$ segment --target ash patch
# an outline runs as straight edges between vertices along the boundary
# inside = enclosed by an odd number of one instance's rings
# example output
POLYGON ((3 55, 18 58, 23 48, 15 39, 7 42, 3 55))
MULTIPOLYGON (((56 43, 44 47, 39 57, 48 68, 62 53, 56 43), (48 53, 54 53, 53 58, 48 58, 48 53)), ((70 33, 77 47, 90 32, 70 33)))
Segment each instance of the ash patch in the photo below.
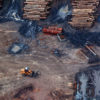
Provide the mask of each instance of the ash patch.
POLYGON ((70 100, 71 97, 72 99, 72 95, 68 94, 66 94, 66 92, 62 90, 54 90, 50 92, 50 96, 51 96, 53 100, 68 100, 66 99, 70 100))
MULTIPOLYGON (((32 84, 28 84, 30 85, 25 86, 18 90, 18 91, 14 96, 14 98, 22 98, 21 96, 23 95, 27 95, 27 93, 32 92, 34 90, 34 86, 32 84)), ((23 99, 21 99, 21 100, 22 100, 23 99)), ((33 99, 32 98, 32 100, 33 100, 33 99)))
POLYGON ((18 98, 23 94, 29 92, 27 91, 32 91, 33 89, 33 87, 31 83, 30 85, 23 87, 18 91, 19 92, 15 94, 14 97, 14 98, 18 98))

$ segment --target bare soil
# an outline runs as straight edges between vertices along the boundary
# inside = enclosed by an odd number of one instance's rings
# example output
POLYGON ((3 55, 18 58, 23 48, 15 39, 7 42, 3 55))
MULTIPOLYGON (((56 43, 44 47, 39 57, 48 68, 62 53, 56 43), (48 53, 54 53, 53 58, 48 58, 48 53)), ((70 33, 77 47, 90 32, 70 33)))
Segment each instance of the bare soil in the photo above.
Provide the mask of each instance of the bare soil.
MULTIPOLYGON (((0 24, 0 30, 3 30, 1 33, 0 31, 0 39, 2 39, 0 43, 0 96, 1 96, 0 100, 68 100, 72 100, 73 90, 68 87, 68 83, 70 82, 74 82, 74 77, 77 72, 81 69, 85 68, 85 67, 89 66, 86 59, 79 59, 81 58, 77 55, 78 49, 73 48, 73 46, 69 46, 69 42, 68 41, 64 42, 59 42, 56 36, 53 36, 45 35, 41 33, 36 40, 34 40, 30 41, 26 39, 26 40, 22 37, 19 34, 18 30, 20 26, 21 25, 13 22, 5 22, 7 23, 0 24), (12 55, 8 54, 7 50, 11 43, 20 40, 18 39, 22 38, 25 40, 24 42, 29 44, 31 48, 30 49, 30 53, 26 54, 24 54, 12 55), (29 66, 31 70, 39 71, 41 72, 41 76, 38 78, 37 79, 28 77, 23 77, 20 73, 21 68, 27 67, 25 66, 29 66), (64 92, 63 95, 64 96, 66 96, 63 99, 59 99, 59 97, 59 96, 53 98, 50 94, 52 90, 59 90, 64 92), (63 55, 62 57, 58 57, 53 54, 52 51, 52 50, 56 48, 57 48, 62 51, 63 55), (29 84, 32 84, 32 90, 24 90, 22 89, 26 87, 30 85, 29 84), (20 95, 19 98, 14 98, 14 95, 20 91, 24 91, 24 94, 23 92, 18 95, 20 95), (6 31, 10 31, 8 32, 3 32, 6 31), (11 31, 15 31, 16 32, 11 32, 11 31), (8 41, 9 39, 10 41, 10 42, 8 41), (64 95, 65 92, 66 95, 64 95), (7 42, 7 46, 6 44, 7 42)), ((58 91, 57 93, 60 95, 58 91)), ((62 96, 60 96, 60 98, 62 98, 62 96)))

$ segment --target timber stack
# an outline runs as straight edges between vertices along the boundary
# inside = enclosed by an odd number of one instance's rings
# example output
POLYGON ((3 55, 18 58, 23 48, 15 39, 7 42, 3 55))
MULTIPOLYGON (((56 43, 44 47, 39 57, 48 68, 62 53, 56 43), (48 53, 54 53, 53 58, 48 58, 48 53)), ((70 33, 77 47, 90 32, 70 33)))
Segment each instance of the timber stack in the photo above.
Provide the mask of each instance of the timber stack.
POLYGON ((99 4, 99 0, 73 0, 72 3, 73 10, 72 11, 72 18, 70 22, 68 23, 70 24, 74 27, 79 28, 90 28, 93 24, 95 20, 96 16, 95 13, 99 4))
POLYGON ((26 0, 24 3, 24 9, 23 7, 24 13, 23 14, 23 18, 31 20, 35 20, 46 19, 48 14, 49 14, 50 4, 52 0, 26 0))

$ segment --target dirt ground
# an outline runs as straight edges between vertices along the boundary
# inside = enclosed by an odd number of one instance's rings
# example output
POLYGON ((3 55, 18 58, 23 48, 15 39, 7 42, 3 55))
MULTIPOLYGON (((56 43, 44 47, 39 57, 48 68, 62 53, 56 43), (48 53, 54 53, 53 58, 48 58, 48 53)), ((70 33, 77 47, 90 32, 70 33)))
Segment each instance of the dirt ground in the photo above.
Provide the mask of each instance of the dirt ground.
MULTIPOLYGON (((89 66, 86 59, 79 59, 81 58, 77 55, 78 49, 73 49, 73 47, 69 46, 69 42, 59 42, 56 36, 52 36, 40 34, 39 35, 37 39, 30 42, 29 40, 23 41, 31 46, 30 53, 28 54, 13 55, 7 54, 7 50, 9 46, 12 42, 20 40, 21 36, 19 35, 18 30, 20 26, 20 24, 13 22, 7 22, 5 23, 0 24, 0 30, 4 30, 2 31, 0 31, 0 40, 1 38, 0 47, 0 96, 5 96, 7 93, 8 97, 4 99, 7 100, 13 100, 11 99, 7 99, 9 97, 13 97, 13 94, 10 93, 16 93, 17 90, 15 90, 23 87, 24 86, 28 86, 26 85, 31 84, 35 87, 36 91, 37 92, 32 92, 34 97, 34 100, 54 100, 48 96, 51 90, 60 89, 66 92, 66 94, 71 95, 73 95, 73 90, 68 87, 68 83, 73 82, 75 74, 81 69, 86 67, 89 66), (20 73, 20 69, 25 67, 28 66, 33 70, 42 72, 40 77, 36 79, 28 77, 23 77, 20 73), (54 50, 55 48, 59 48, 63 53, 64 55, 61 57, 56 57, 52 52, 53 48, 54 50), (9 30, 9 32, 7 32, 5 31, 9 30)), ((67 96, 66 99, 61 99, 64 100, 69 100, 73 98, 67 99, 67 96)), ((26 99, 29 100, 33 100, 31 99, 26 99)))

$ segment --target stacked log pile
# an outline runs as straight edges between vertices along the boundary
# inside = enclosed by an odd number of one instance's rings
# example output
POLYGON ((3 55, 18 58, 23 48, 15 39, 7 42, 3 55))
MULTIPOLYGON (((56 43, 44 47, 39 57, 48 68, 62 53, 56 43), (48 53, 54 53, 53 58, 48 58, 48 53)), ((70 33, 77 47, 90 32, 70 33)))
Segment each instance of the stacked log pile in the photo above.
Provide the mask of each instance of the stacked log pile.
POLYGON ((48 14, 49 14, 49 8, 50 10, 49 3, 53 0, 26 0, 24 3, 24 10, 23 8, 24 11, 23 18, 27 19, 34 20, 46 19, 48 14))
POLYGON ((69 23, 74 27, 82 28, 86 28, 87 27, 88 28, 92 26, 96 17, 94 13, 96 12, 97 8, 97 7, 99 4, 99 0, 73 0, 72 3, 73 10, 72 11, 72 18, 70 22, 69 23))

